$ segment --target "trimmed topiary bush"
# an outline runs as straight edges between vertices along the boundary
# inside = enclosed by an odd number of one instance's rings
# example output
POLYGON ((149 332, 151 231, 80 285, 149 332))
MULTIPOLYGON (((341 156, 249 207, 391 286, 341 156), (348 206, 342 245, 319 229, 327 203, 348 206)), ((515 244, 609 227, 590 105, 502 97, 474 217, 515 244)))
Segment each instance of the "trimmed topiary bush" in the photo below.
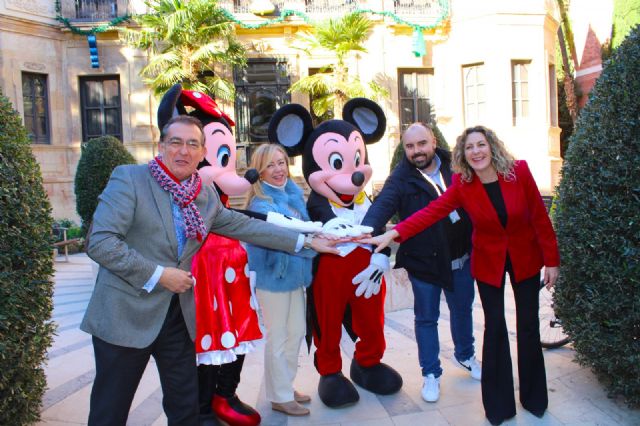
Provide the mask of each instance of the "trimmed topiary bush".
POLYGON ((51 344, 54 326, 51 322, 53 286, 51 279, 53 268, 51 229, 52 225, 51 208, 43 185, 39 166, 32 154, 29 139, 21 119, 7 98, 0 93, 0 419, 1 425, 23 425, 39 421, 41 403, 46 387, 46 379, 43 368, 48 348, 51 344))
POLYGON ((83 236, 87 231, 98 203, 98 197, 104 189, 114 168, 123 164, 136 164, 135 159, 118 139, 112 136, 103 136, 88 141, 84 147, 76 170, 75 181, 76 209, 82 220, 83 236))
POLYGON ((581 113, 564 161, 555 217, 562 262, 560 279, 556 286, 555 307, 566 331, 573 340, 579 363, 590 367, 607 387, 611 395, 622 395, 630 405, 640 405, 640 129, 640 27, 636 27, 607 63, 592 92, 588 103, 581 113))

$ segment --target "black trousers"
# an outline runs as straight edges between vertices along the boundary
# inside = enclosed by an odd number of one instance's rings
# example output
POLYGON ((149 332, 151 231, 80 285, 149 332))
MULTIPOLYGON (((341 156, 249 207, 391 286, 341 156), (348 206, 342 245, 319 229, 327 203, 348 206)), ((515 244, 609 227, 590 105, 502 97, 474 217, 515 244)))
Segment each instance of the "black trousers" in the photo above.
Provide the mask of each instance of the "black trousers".
POLYGON ((245 355, 238 355, 236 361, 221 365, 199 365, 197 368, 198 372, 199 392, 199 400, 200 414, 206 415, 211 413, 212 409, 211 405, 214 394, 226 398, 230 398, 234 396, 240 381, 245 355))
POLYGON ((93 342, 96 366, 96 375, 91 393, 89 421, 90 426, 106 425, 113 426, 125 425, 133 399, 143 373, 151 355, 155 359, 159 373, 163 395, 162 405, 170 426, 198 426, 198 385, 194 343, 190 338, 184 321, 179 302, 178 295, 174 295, 159 335, 151 345, 142 349, 117 346, 104 341, 94 336, 93 342))
MULTIPOLYGON (((504 298, 505 276, 499 288, 478 281, 478 287, 485 318, 481 384, 483 404, 487 418, 493 421, 499 421, 513 417, 516 413, 511 358, 505 317, 504 298)), ((524 408, 537 415, 542 415, 548 406, 548 401, 545 369, 539 333, 539 292, 540 273, 512 285, 515 299, 517 328, 518 373, 520 388, 519 393, 520 401, 524 408)), ((508 258, 505 273, 509 273, 513 284, 513 274, 509 259, 508 258)))

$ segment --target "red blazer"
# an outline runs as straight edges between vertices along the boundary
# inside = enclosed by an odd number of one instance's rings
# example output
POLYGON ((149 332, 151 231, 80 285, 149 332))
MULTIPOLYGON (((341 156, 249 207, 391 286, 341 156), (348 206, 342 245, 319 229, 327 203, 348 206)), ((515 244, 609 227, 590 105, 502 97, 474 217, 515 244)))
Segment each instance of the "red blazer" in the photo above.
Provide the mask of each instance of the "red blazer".
POLYGON ((507 252, 510 257, 516 283, 531 277, 539 272, 542 266, 559 266, 559 255, 556 237, 537 186, 525 160, 515 161, 514 168, 515 180, 505 181, 500 174, 498 178, 507 211, 507 227, 503 227, 480 179, 474 175, 472 182, 462 182, 460 174, 455 174, 452 179, 452 184, 442 196, 397 225, 395 229, 400 235, 400 242, 410 238, 449 214, 452 210, 462 207, 468 214, 473 225, 471 263, 472 276, 477 280, 497 287, 501 285, 505 267, 507 252))

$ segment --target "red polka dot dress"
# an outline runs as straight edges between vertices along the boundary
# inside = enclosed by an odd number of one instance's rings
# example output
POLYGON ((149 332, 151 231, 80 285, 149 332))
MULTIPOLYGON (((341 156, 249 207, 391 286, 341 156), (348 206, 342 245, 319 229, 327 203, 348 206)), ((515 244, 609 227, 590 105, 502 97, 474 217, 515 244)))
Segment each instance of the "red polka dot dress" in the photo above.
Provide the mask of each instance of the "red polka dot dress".
POLYGON ((262 338, 257 315, 255 302, 251 295, 249 279, 249 270, 246 251, 237 240, 210 233, 193 259, 192 273, 196 281, 194 292, 196 315, 196 346, 197 364, 220 365, 236 361, 236 355, 245 354, 253 350, 255 341, 262 338))

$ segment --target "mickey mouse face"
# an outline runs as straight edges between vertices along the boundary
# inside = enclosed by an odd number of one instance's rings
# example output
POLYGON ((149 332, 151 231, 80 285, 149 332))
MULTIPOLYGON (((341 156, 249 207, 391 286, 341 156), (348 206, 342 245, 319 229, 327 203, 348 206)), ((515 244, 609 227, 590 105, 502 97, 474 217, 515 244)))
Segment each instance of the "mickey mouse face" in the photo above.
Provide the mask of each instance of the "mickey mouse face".
POLYGON ((386 127, 386 119, 382 110, 375 102, 362 98, 355 98, 346 103, 343 112, 344 120, 332 120, 321 123, 317 128, 313 128, 310 114, 303 106, 295 104, 285 105, 275 113, 270 123, 269 132, 270 141, 282 144, 291 156, 302 154, 302 166, 305 179, 314 191, 337 204, 345 207, 351 205, 355 197, 364 187, 372 176, 372 170, 368 163, 366 144, 375 142, 381 138, 386 127))
POLYGON ((335 203, 345 206, 351 205, 356 195, 360 192, 369 180, 372 174, 372 168, 366 162, 366 151, 363 137, 358 130, 353 130, 347 137, 335 132, 322 133, 314 142, 312 148, 312 157, 320 169, 309 174, 307 178, 309 185, 317 192, 335 203))

